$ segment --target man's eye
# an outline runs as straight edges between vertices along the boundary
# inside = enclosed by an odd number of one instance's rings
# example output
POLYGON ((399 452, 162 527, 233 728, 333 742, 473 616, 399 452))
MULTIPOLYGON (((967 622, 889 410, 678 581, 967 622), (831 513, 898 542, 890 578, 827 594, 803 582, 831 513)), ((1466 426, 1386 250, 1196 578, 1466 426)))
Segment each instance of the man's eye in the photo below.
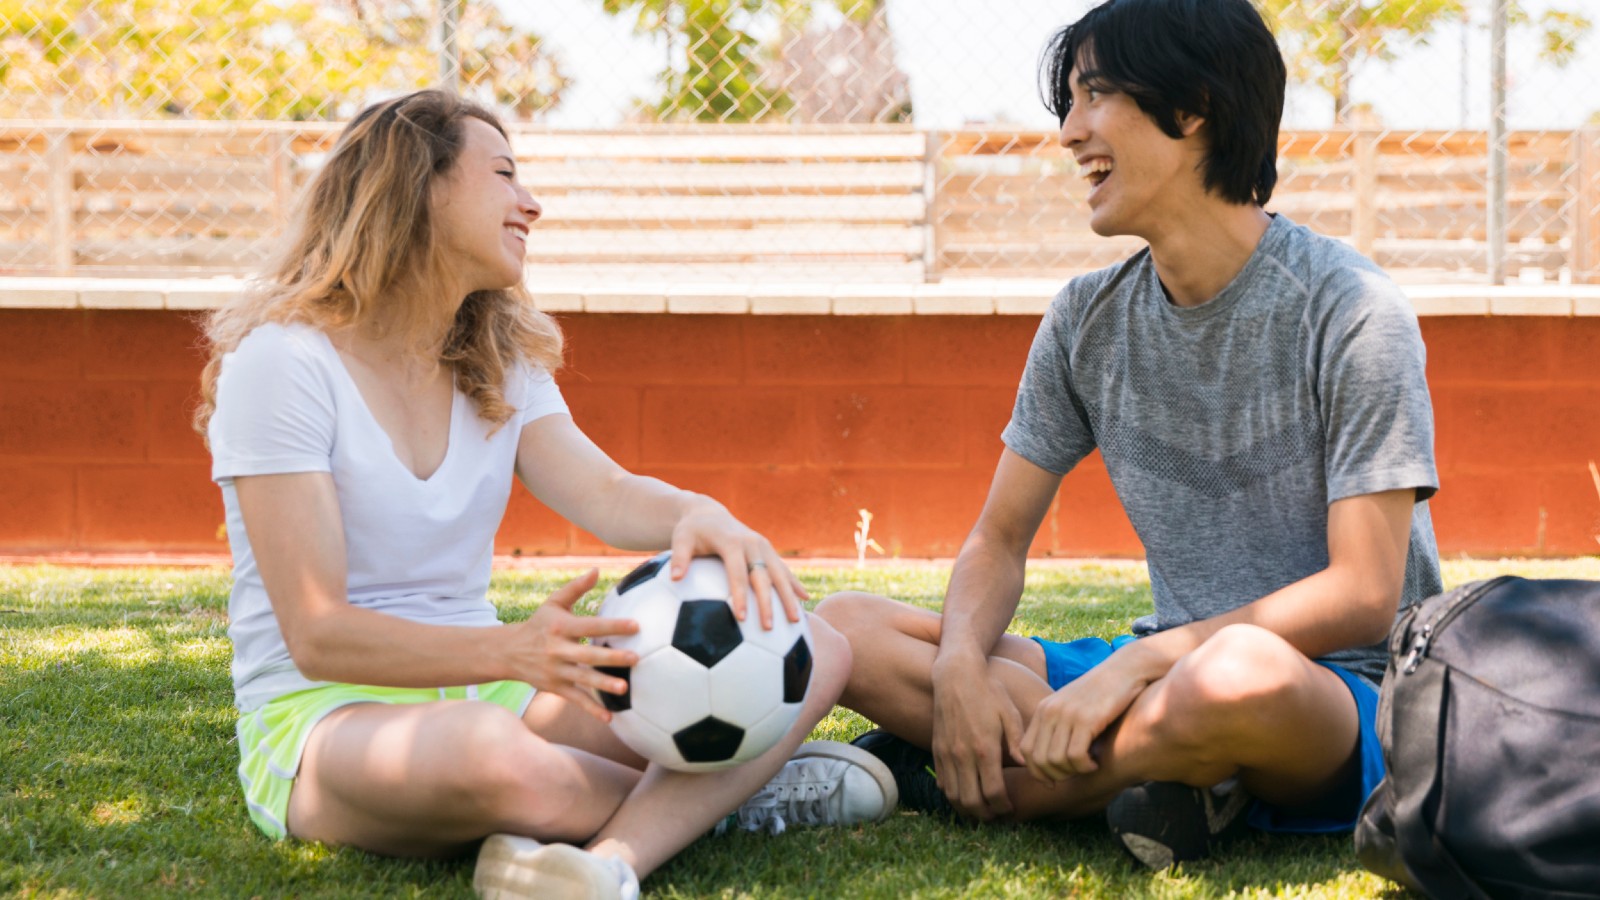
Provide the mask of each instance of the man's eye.
POLYGON ((509 171, 501 170, 496 173, 509 178, 514 178, 516 173, 509 171))

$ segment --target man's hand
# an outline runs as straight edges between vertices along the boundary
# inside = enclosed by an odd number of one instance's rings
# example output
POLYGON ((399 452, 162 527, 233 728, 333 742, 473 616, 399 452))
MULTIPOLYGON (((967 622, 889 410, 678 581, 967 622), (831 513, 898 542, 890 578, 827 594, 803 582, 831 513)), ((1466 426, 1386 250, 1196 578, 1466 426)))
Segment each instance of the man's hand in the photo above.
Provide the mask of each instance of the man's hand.
POLYGON ((938 783, 954 807, 962 814, 987 821, 1013 811, 1002 775, 1004 758, 1008 756, 1018 765, 1023 761, 1017 749, 1023 728, 1020 712, 1003 686, 989 674, 986 659, 979 657, 936 661, 934 676, 933 752, 938 783))
POLYGON ((1041 782, 1055 784, 1070 776, 1096 771, 1100 765, 1095 758, 1094 743, 1133 703, 1149 684, 1149 679, 1125 663, 1134 655, 1119 652, 1040 702, 1021 741, 1022 757, 1032 776, 1041 782))

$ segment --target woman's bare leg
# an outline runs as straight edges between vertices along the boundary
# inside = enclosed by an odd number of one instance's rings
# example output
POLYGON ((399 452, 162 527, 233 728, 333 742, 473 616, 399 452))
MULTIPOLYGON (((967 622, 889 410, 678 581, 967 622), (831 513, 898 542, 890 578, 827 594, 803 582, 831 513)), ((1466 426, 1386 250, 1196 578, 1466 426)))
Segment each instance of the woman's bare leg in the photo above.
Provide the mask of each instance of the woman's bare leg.
POLYGON ((850 654, 847 642, 825 622, 812 619, 816 662, 807 698, 796 724, 775 747, 749 763, 708 776, 650 766, 640 773, 641 760, 604 725, 555 695, 536 695, 521 721, 499 706, 470 700, 402 706, 360 704, 333 712, 312 731, 290 801, 289 831, 296 836, 402 856, 442 856, 460 853, 485 835, 499 832, 587 845, 596 854, 624 859, 642 878, 712 827, 759 790, 787 763, 816 724, 831 711, 848 677, 850 654))
POLYGON ((588 847, 598 855, 621 857, 643 878, 736 809, 769 782, 790 759, 818 722, 832 710, 847 680, 850 667, 850 648, 842 636, 825 622, 812 617, 811 624, 816 657, 812 678, 799 718, 783 739, 766 753, 742 765, 707 776, 675 772, 653 764, 588 847))
POLYGON ((334 711, 312 729, 290 799, 287 828, 297 837, 350 845, 385 855, 434 857, 458 854, 489 833, 506 831, 547 840, 582 842, 596 833, 639 781, 638 770, 582 749, 556 744, 530 731, 515 715, 491 702, 442 701, 415 705, 356 704, 334 711))

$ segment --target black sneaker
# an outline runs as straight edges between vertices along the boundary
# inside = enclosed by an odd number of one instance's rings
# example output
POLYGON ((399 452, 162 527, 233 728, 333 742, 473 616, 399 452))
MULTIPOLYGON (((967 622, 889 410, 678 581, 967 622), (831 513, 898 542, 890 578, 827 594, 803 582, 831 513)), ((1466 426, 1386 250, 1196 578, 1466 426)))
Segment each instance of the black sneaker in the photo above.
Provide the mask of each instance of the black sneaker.
POLYGON ((865 750, 884 763, 893 775, 899 794, 900 805, 904 808, 954 818, 958 815, 937 783, 931 753, 879 727, 865 733, 850 742, 855 746, 865 750))
POLYGON ((1246 830, 1246 814, 1252 799, 1233 779, 1213 788, 1201 789, 1175 782, 1150 782, 1124 790, 1107 807, 1107 821, 1119 844, 1141 864, 1151 869, 1164 869, 1175 863, 1203 859, 1226 843, 1241 835, 1246 830))

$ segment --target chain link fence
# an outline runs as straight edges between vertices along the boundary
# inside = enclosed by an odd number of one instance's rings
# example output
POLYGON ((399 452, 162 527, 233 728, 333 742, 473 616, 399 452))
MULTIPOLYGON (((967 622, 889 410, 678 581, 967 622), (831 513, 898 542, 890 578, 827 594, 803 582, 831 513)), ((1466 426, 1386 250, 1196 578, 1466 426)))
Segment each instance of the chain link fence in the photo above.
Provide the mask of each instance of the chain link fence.
MULTIPOLYGON (((447 84, 503 113, 526 181, 547 210, 530 252, 531 279, 924 281, 1063 276, 1109 263, 1137 245, 1090 234, 1080 179, 1037 95, 1037 55, 1051 32, 1088 9, 1088 0, 1022 0, 986 5, 944 0, 539 0, 0 0, 0 275, 169 276, 248 273, 286 220, 298 191, 326 153, 341 123, 367 102, 429 85, 447 84)), ((1351 242, 1408 282, 1600 282, 1600 32, 1589 0, 1257 0, 1278 34, 1292 73, 1274 210, 1351 242)))

